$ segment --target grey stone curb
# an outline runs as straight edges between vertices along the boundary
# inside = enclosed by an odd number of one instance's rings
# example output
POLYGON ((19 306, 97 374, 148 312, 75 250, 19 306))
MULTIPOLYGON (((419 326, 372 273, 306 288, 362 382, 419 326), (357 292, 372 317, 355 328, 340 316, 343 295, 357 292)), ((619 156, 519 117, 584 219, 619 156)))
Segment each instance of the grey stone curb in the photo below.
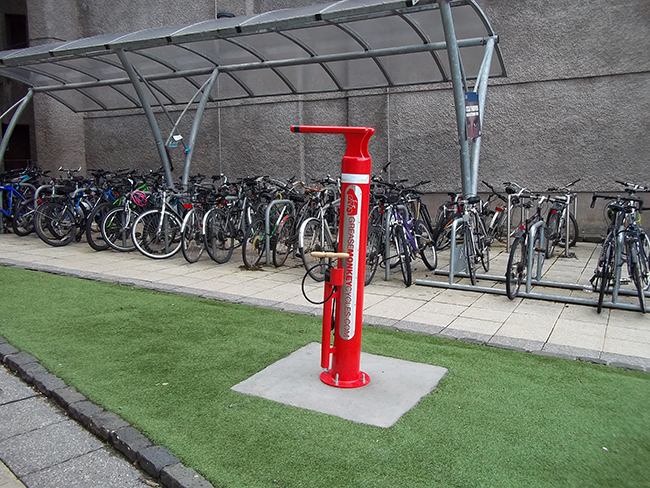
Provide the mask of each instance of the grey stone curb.
POLYGON ((27 383, 34 386, 41 393, 53 400, 74 419, 91 433, 103 441, 111 443, 113 447, 150 476, 158 481, 166 488, 214 488, 211 484, 195 471, 181 464, 179 459, 164 447, 155 445, 147 438, 114 413, 105 410, 89 401, 75 389, 65 384, 61 379, 50 373, 32 356, 13 347, 0 336, 0 362, 4 363, 27 383))

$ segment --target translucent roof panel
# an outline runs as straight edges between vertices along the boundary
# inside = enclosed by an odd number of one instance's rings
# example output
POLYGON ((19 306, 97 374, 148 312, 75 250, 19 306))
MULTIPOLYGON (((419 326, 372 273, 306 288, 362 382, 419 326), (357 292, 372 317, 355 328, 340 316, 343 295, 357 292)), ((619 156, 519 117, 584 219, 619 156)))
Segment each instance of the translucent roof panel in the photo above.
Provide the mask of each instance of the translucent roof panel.
MULTIPOLYGON (((449 81, 448 59, 444 44, 445 38, 438 0, 343 0, 331 3, 232 18, 212 19, 190 25, 164 27, 128 33, 109 34, 17 50, 0 52, 0 75, 21 81, 37 91, 45 91, 75 111, 126 109, 141 106, 121 58, 142 78, 150 104, 185 104, 196 99, 197 92, 215 69, 221 73, 210 95, 212 100, 225 100, 238 98, 323 92, 434 83, 449 81)), ((488 38, 495 39, 496 43, 490 75, 506 76, 497 36, 475 0, 456 0, 450 3, 466 78, 477 78, 488 38)))

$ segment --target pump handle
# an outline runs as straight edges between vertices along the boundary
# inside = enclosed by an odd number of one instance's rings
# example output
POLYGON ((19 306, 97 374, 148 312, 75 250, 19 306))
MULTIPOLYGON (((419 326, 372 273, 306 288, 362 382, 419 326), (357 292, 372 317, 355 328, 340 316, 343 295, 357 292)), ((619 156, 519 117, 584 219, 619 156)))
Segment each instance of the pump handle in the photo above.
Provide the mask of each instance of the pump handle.
POLYGON ((349 258, 349 254, 348 253, 338 252, 329 252, 317 251, 313 251, 310 253, 312 257, 317 258, 343 259, 345 259, 349 258))

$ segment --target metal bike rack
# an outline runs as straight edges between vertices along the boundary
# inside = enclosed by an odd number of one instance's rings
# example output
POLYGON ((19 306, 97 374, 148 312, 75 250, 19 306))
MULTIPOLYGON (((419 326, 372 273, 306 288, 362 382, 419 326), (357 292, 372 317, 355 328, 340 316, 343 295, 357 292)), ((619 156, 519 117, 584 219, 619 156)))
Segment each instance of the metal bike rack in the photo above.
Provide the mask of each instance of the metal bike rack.
POLYGON ((576 258, 575 253, 571 253, 569 250, 570 245, 569 242, 570 231, 569 233, 570 226, 571 204, 573 201, 574 207, 574 212, 576 220, 577 218, 577 196, 575 197, 569 194, 566 195, 567 200, 566 205, 566 216, 564 224, 565 224, 565 247, 563 252, 559 257, 566 258, 576 258))
MULTIPOLYGON (((506 295, 505 289, 493 287, 458 283, 453 282, 456 277, 469 278, 466 269, 463 246, 456 246, 456 229, 462 218, 458 218, 452 224, 452 233, 450 249, 450 260, 449 271, 435 269, 434 274, 449 277, 448 282, 429 280, 415 280, 416 285, 502 295, 506 295)), ((543 266, 542 260, 538 260, 538 264, 534 278, 532 273, 528 273, 526 284, 526 291, 521 291, 516 295, 519 297, 578 305, 597 306, 598 300, 572 296, 547 294, 532 291, 533 286, 581 291, 590 293, 594 291, 591 286, 575 283, 566 283, 542 280, 540 279, 543 266)), ((620 281, 620 271, 622 266, 620 246, 615 259, 617 277, 614 281, 614 285, 609 291, 612 295, 612 300, 603 302, 603 308, 639 311, 640 307, 636 304, 622 303, 618 301, 619 295, 636 296, 637 290, 623 290, 619 289, 620 281)), ((500 276, 484 274, 476 274, 476 279, 497 282, 505 282, 505 276, 500 276)), ((529 239, 528 268, 532 269, 534 239, 529 239)), ((544 222, 540 221, 532 227, 534 233, 539 226, 543 243, 544 222)), ((645 291, 646 297, 650 297, 650 291, 645 291)))
MULTIPOLYGON (((528 243, 527 267, 531 272, 527 273, 526 282, 526 292, 530 293, 532 288, 532 283, 533 275, 532 271, 535 250, 534 247, 536 234, 539 232, 540 238, 540 247, 544 249, 544 228, 545 222, 541 220, 533 225, 530 230, 530 236, 528 243)), ((545 254, 540 253, 541 257, 537 262, 537 268, 534 272, 536 282, 540 280, 545 254)))
POLYGON ((270 202, 265 211, 265 243, 266 261, 266 265, 270 265, 270 212, 273 207, 277 205, 288 205, 291 209, 291 214, 295 216, 295 207, 294 203, 290 200, 285 200, 274 200, 270 202))

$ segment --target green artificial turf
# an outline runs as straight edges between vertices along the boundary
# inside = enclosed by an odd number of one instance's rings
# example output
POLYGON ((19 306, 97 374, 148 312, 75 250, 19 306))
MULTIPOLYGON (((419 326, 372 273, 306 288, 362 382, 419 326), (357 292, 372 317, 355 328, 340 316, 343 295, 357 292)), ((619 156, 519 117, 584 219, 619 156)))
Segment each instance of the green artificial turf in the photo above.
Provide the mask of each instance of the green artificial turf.
POLYGON ((372 427, 234 392, 231 387, 308 343, 319 340, 320 319, 273 311, 10 268, 0 268, 0 334, 16 347, 35 355, 44 366, 101 406, 120 415, 154 441, 166 447, 218 487, 617 487, 650 487, 650 374, 496 349, 433 337, 364 327, 363 351, 449 368, 449 372, 434 391, 389 429, 372 427))

